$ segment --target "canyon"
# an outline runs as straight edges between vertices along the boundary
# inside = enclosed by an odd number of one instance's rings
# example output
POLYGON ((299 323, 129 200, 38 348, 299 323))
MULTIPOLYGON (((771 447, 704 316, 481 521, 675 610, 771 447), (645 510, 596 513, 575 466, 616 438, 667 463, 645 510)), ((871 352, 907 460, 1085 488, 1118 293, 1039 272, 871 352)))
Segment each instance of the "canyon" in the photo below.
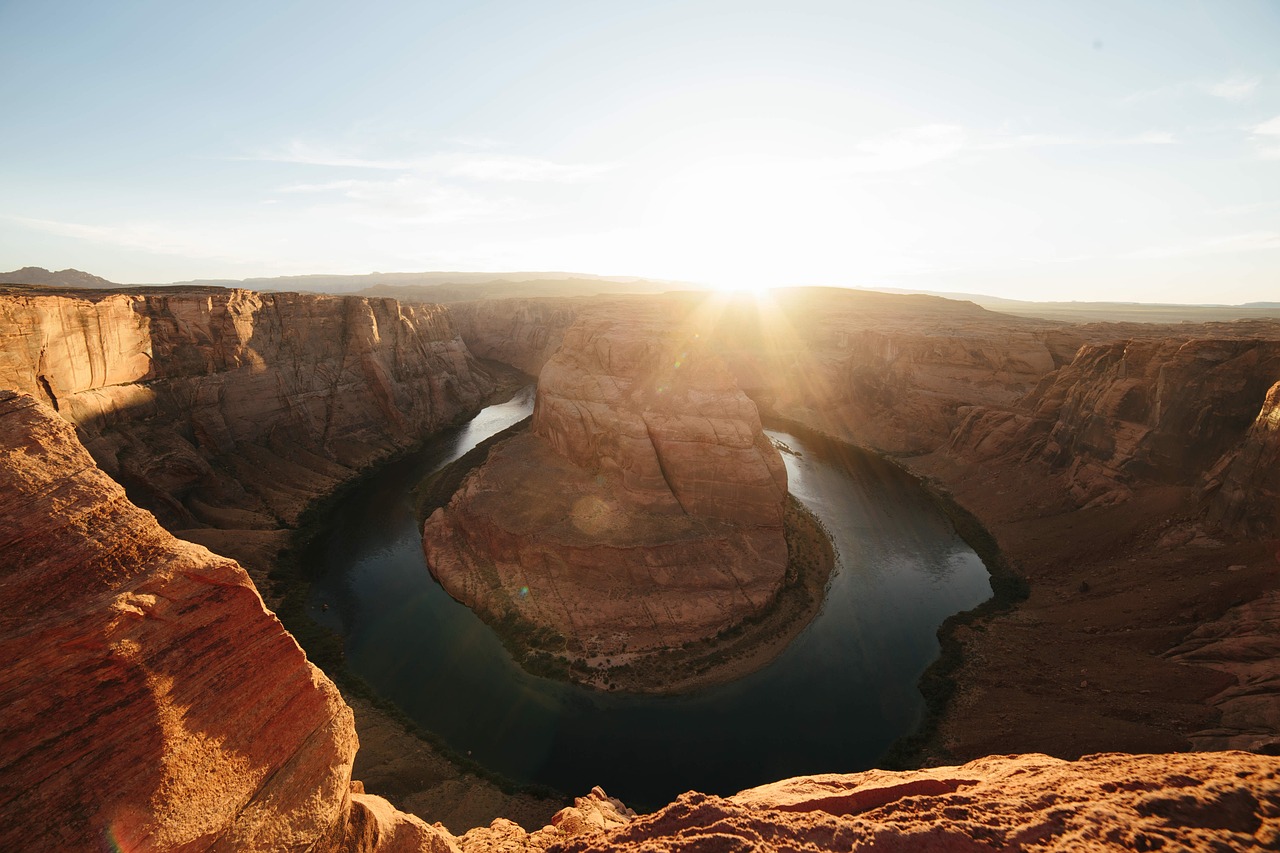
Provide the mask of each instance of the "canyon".
MULTIPOLYGON (((91 846, 105 838, 142 849, 654 849, 872 845, 879 849, 976 849, 993 844, 1037 844, 1046 849, 1275 844, 1280 811, 1276 664, 1277 458, 1280 453, 1280 324, 1264 321, 1168 326, 1059 322, 1006 316, 934 297, 810 290, 776 291, 768 303, 674 294, 652 310, 623 297, 495 301, 445 308, 375 299, 199 289, 84 293, 12 287, 0 299, 0 427, 5 666, 3 836, 8 848, 91 846), (616 490, 658 516, 688 507, 708 525, 743 514, 776 544, 783 483, 759 438, 757 409, 889 456, 989 531, 1003 561, 1028 587, 944 627, 942 661, 925 677, 936 711, 912 747, 914 763, 964 766, 790 780, 726 798, 692 794, 638 819, 598 790, 527 830, 502 817, 464 834, 404 814, 351 781, 359 719, 264 605, 269 570, 310 501, 480 405, 498 382, 477 356, 546 375, 524 461, 602 472, 616 490), (673 364, 668 328, 700 336, 678 411, 632 393, 637 352, 602 344, 622 320, 644 327, 653 357, 673 364), (677 452, 710 425, 725 465, 706 468, 677 452), (722 483, 749 486, 746 507, 726 500, 722 483), (1076 758, 1100 752, 1179 752, 1187 749, 1236 751, 1076 758)), ((459 511, 484 493, 484 470, 461 493, 459 511)))

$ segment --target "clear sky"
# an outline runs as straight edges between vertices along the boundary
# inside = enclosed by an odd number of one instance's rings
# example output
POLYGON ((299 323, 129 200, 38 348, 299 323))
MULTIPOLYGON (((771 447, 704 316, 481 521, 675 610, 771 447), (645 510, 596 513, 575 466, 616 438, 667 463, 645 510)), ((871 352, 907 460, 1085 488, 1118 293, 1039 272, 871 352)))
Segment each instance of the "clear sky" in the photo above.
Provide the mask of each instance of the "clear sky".
POLYGON ((1087 2, 605 2, 83 2, 0 0, 0 268, 73 266, 123 282, 324 272, 455 270, 572 270, 757 286, 806 283, 964 290, 1021 298, 1207 302, 1280 301, 1280 2, 1087 2))

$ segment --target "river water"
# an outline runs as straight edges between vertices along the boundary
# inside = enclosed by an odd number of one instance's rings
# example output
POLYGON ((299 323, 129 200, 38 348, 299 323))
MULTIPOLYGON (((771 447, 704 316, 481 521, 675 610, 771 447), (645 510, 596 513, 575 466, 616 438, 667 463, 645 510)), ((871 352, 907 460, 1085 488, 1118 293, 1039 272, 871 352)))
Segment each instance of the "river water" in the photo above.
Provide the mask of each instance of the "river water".
POLYGON ((344 635, 348 665, 377 691, 458 751, 517 781, 542 783, 576 796, 597 785, 637 808, 657 807, 687 789, 723 794, 793 775, 866 769, 898 738, 917 727, 925 710, 916 680, 939 652, 935 630, 948 615, 972 608, 991 596, 988 571, 918 484, 885 461, 834 444, 810 445, 783 431, 767 431, 784 450, 790 490, 822 520, 831 533, 838 557, 822 610, 809 627, 770 665, 733 683, 673 698, 606 694, 531 676, 514 664, 490 629, 437 585, 425 565, 410 492, 417 481, 533 411, 532 387, 509 402, 489 407, 464 426, 445 432, 415 457, 390 466, 346 496, 307 555, 322 564, 309 601, 313 618, 344 635))

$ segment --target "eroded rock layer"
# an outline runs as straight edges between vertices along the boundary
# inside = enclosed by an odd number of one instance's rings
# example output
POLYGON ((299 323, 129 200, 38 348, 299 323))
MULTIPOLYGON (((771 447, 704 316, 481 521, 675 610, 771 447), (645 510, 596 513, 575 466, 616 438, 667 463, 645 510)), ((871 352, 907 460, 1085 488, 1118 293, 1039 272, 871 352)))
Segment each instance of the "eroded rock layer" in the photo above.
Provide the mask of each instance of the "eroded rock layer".
POLYGON ((900 773, 878 772, 793 778, 723 798, 688 793, 667 807, 598 837, 582 836, 555 848, 566 851, 791 851, 795 850, 942 851, 1035 850, 1058 851, 1271 849, 1280 843, 1280 759, 1236 752, 1192 755, 1099 755, 1069 763, 1041 755, 995 756, 960 766, 900 773))
POLYGON ((395 812, 383 801, 350 792, 350 768, 357 744, 351 713, 330 681, 309 663, 294 640, 265 608, 249 577, 235 562, 169 535, 94 464, 68 424, 29 396, 1 391, 0 413, 0 596, 5 601, 0 630, 0 846, 9 850, 121 849, 126 850, 375 850, 379 839, 414 839, 419 850, 440 833, 415 818, 395 812), (380 813, 381 832, 351 837, 350 821, 370 809, 380 813))
POLYGON ((201 288, 145 289, 120 293, 77 291, 0 293, 0 386, 23 391, 49 404, 75 426, 99 465, 172 530, 208 527, 265 531, 294 521, 306 503, 362 467, 474 408, 492 388, 489 378, 474 363, 441 305, 401 305, 393 300, 201 288))
MULTIPOLYGON (((939 759, 965 759, 997 751, 1041 751, 1071 757, 1107 749, 1165 751, 1200 745, 1277 749, 1280 723, 1270 709, 1280 705, 1273 590, 1280 577, 1280 323, 1261 320, 1195 324, 1095 323, 1079 325, 1005 316, 950 299, 798 288, 739 300, 690 295, 681 298, 705 303, 717 349, 753 399, 803 426, 890 454, 964 508, 990 533, 1009 567, 1028 582, 1031 596, 1009 613, 950 630, 946 694, 952 697, 926 750, 939 759)), ((472 324, 469 335, 492 335, 502 313, 472 324)), ((1022 586, 1006 577, 1002 601, 1012 606, 1022 586)))
POLYGON ((682 301, 614 300, 582 312, 541 372, 532 431, 495 448, 485 465, 470 476, 448 506, 434 513, 425 526, 424 547, 433 573, 453 595, 496 622, 512 616, 560 635, 573 653, 598 657, 669 649, 716 634, 765 608, 780 589, 787 565, 783 521, 786 477, 781 458, 763 434, 755 405, 741 392, 682 301))

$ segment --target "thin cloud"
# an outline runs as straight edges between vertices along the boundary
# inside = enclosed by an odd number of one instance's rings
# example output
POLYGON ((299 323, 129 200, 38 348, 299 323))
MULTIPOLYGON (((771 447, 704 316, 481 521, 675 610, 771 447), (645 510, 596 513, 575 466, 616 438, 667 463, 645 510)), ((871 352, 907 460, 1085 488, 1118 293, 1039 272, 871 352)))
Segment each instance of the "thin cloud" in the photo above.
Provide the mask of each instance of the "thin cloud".
POLYGON ((895 133, 866 140, 856 146, 854 155, 837 161, 843 172, 884 172, 916 168, 956 156, 965 146, 968 135, 962 126, 947 124, 933 124, 904 130, 895 133))
POLYGON ((1243 102, 1251 99, 1261 84, 1261 78, 1255 77, 1234 77, 1214 83, 1198 85, 1201 90, 1214 97, 1233 102, 1243 102))
POLYGON ((1280 115, 1256 126, 1252 130, 1252 139, 1257 149, 1259 156, 1263 159, 1271 160, 1280 159, 1280 115))
POLYGON ((590 180, 614 169, 613 164, 560 163, 542 158, 514 155, 497 154, 487 151, 438 152, 416 157, 372 157, 348 154, 294 139, 279 149, 262 151, 236 159, 339 168, 409 172, 440 177, 490 182, 573 183, 590 180))
POLYGON ((238 262, 242 259, 210 247, 233 245, 203 229, 186 230, 167 223, 138 222, 107 225, 88 224, 17 216, 4 216, 3 218, 27 227, 53 234, 96 243, 145 251, 149 253, 238 262))
POLYGON ((1148 101, 1170 101, 1190 96, 1208 96, 1234 103, 1243 103, 1252 99, 1263 83, 1263 77, 1238 75, 1220 80, 1210 81, 1185 81, 1155 88, 1134 92, 1119 99, 1120 105, 1128 105, 1148 101))
POLYGON ((1280 232, 1268 232, 1256 231, 1205 239, 1197 243, 1146 248, 1123 256, 1130 259, 1160 259, 1189 256, 1242 253, 1280 249, 1280 232))
POLYGON ((526 220, 535 217, 543 208, 526 200, 498 194, 476 192, 470 188, 414 173, 404 173, 388 179, 345 179, 325 182, 296 184, 277 188, 278 192, 296 195, 331 196, 307 206, 306 213, 331 216, 368 225, 437 224, 475 222, 506 222, 526 220))
POLYGON ((1117 146, 1156 145, 1170 145, 1178 142, 1174 134, 1166 131, 1151 130, 1133 136, 1119 137, 1084 137, 1038 134, 1022 134, 1014 136, 998 136, 990 138, 973 147, 982 150, 1006 150, 1048 147, 1086 147, 1095 148, 1117 146))

